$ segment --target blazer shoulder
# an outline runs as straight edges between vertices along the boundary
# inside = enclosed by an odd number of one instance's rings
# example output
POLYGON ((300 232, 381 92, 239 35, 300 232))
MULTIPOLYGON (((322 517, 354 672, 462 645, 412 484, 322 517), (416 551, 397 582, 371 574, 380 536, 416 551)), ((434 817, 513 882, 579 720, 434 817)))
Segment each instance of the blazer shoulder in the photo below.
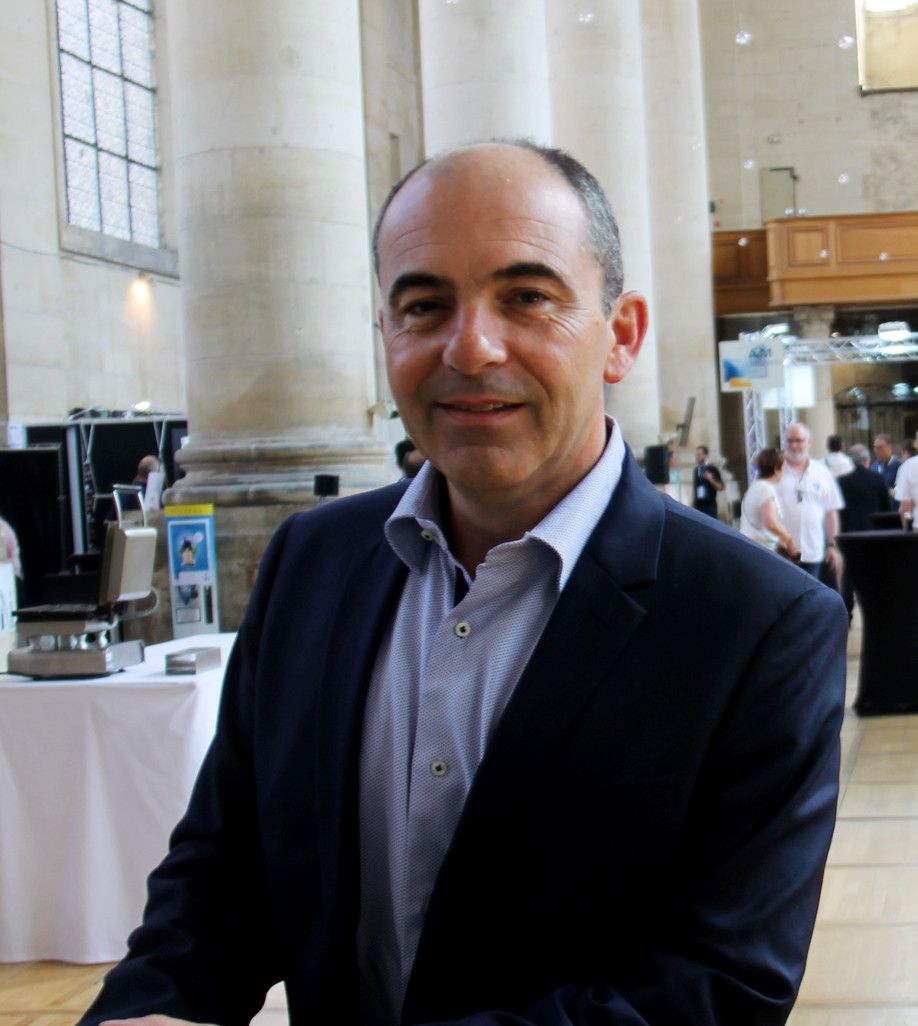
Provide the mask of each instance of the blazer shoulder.
POLYGON ((403 481, 395 484, 341 498, 306 511, 295 512, 282 523, 269 544, 269 549, 279 546, 285 549, 319 542, 345 546, 361 544, 378 535, 405 492, 409 482, 403 481))

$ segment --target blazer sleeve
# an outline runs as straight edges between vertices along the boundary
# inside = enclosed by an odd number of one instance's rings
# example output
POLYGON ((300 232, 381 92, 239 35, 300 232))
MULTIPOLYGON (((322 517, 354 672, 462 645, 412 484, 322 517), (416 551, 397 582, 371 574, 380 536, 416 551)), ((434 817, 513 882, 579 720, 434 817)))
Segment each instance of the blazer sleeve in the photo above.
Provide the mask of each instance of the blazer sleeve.
POLYGON ((253 742, 252 691, 260 621, 283 544, 283 527, 268 548, 248 612, 227 666, 215 737, 202 765, 186 813, 171 835, 168 855, 148 879, 148 899, 142 924, 129 937, 127 956, 106 977, 101 994, 80 1021, 80 1026, 93 1026, 105 1020, 156 1012, 196 1022, 212 1022, 227 1026, 247 1024, 263 1004, 266 991, 280 977, 280 961, 258 828, 252 753, 253 742))
MULTIPOLYGON (((692 795, 672 876, 658 881, 667 898, 650 909, 643 936, 629 936, 616 950, 635 955, 632 965, 599 963, 593 953, 606 945, 602 932, 628 929, 629 916, 593 925, 593 936, 570 935, 565 941, 586 968, 522 1008, 478 1011, 460 1018, 464 1026, 738 1026, 777 1026, 786 1022, 800 985, 814 925, 826 858, 835 822, 839 767, 839 734, 844 705, 847 617, 837 594, 819 585, 804 591, 764 633, 715 730, 691 789, 692 795)), ((518 977, 525 972, 508 949, 503 965, 518 977)), ((592 877, 594 908, 600 907, 601 876, 592 877)), ((627 892, 632 880, 620 879, 609 884, 627 892)), ((584 908, 590 908, 591 894, 581 895, 584 908)), ((629 897, 615 899, 626 908, 629 897)))

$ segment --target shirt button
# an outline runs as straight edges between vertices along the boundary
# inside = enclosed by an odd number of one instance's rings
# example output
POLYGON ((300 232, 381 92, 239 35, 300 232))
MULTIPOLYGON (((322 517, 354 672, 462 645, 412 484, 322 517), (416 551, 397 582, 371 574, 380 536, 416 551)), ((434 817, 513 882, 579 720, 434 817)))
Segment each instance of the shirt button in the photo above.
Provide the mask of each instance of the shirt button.
POLYGON ((446 775, 448 771, 448 765, 443 759, 438 759, 431 762, 430 769, 432 774, 437 777, 442 777, 446 775))
POLYGON ((471 632, 471 625, 466 621, 460 621, 455 625, 454 630, 456 635, 461 638, 469 636, 471 632))
POLYGON ((433 532, 428 529, 423 529, 421 532, 422 539, 429 542, 433 540, 434 536, 433 532))

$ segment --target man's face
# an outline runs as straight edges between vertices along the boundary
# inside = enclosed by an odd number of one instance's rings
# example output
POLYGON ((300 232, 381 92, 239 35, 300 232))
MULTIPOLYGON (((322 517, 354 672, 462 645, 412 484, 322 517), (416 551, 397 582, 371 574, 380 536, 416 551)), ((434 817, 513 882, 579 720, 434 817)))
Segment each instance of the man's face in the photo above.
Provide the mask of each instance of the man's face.
POLYGON ((892 447, 891 443, 884 439, 876 438, 873 444, 873 450, 876 457, 882 464, 887 464, 892 455, 892 447))
POLYGON ((792 425, 788 430, 785 439, 785 451, 787 460, 795 464, 800 464, 808 458, 811 442, 811 437, 808 431, 800 425, 792 425))
POLYGON ((447 478, 451 496, 478 502, 538 503, 549 509, 589 471, 605 445, 602 381, 617 381, 627 372, 637 354, 646 324, 646 304, 634 293, 620 298, 610 316, 603 311, 601 270, 590 251, 585 214, 578 199, 561 176, 531 152, 512 147, 491 145, 464 150, 418 172, 392 201, 379 235, 380 281, 384 302, 380 314, 390 385, 408 434, 447 478))
POLYGON ((696 462, 700 465, 704 464, 706 460, 706 454, 703 449, 697 448, 695 454, 696 458, 696 462))

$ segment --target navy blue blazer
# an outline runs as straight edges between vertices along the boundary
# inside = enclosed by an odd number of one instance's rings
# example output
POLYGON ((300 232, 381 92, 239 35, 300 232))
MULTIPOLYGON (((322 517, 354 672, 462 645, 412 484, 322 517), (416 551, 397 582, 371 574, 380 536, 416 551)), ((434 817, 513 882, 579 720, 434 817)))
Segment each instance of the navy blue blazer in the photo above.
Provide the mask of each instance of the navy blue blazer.
MULTIPOLYGON (((485 754, 432 895, 403 1010, 403 1023, 536 1024, 750 1026, 785 1022, 802 976, 835 816, 844 692, 847 615, 839 597, 803 572, 735 532, 665 497, 649 484, 629 454, 617 492, 582 554, 485 754)), ((271 983, 285 980, 292 1024, 359 1023, 355 933, 359 914, 358 767, 364 699, 379 640, 396 607, 405 571, 384 540, 382 528, 404 485, 337 501, 288 520, 270 544, 227 672, 217 733, 167 857, 150 878, 146 917, 83 1023, 155 1011, 222 1026, 249 1023, 271 983)))

